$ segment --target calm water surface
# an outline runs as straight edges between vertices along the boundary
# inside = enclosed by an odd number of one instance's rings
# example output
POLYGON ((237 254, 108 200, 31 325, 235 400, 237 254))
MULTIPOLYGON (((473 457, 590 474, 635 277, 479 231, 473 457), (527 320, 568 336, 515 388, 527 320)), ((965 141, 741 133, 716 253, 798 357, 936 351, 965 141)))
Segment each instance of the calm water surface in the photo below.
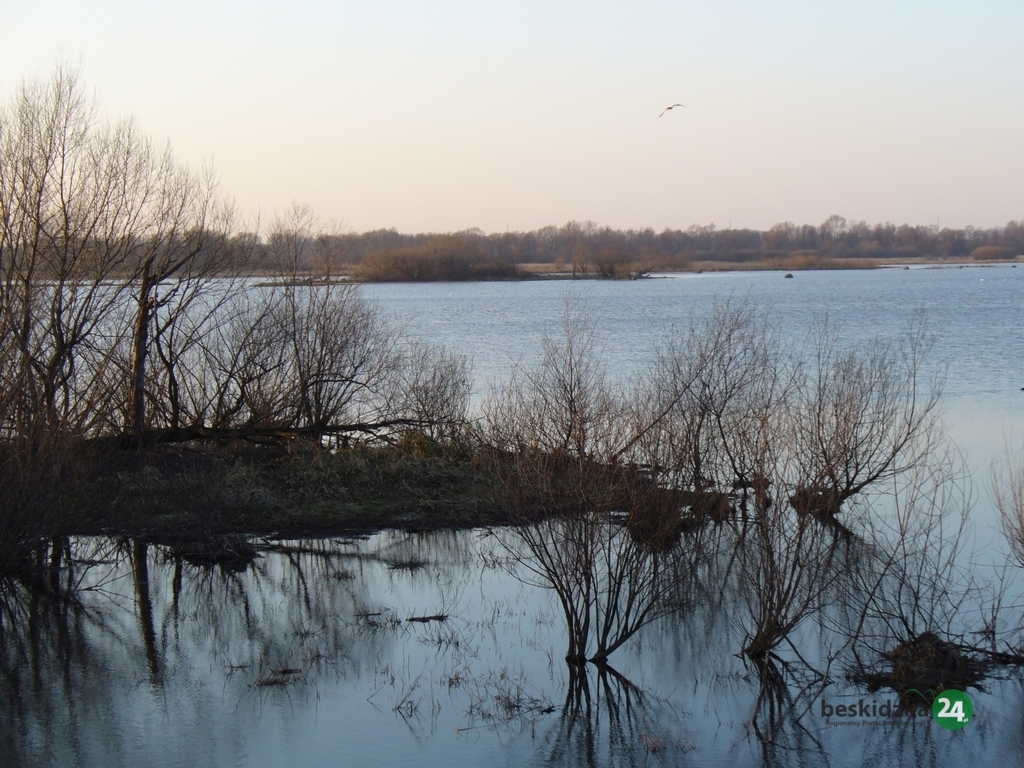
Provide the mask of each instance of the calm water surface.
POLYGON ((558 335, 567 293, 584 301, 604 343, 603 350, 611 371, 642 370, 657 342, 719 303, 752 304, 766 313, 776 328, 795 343, 803 343, 825 318, 851 346, 878 336, 892 337, 906 331, 920 314, 936 343, 929 362, 933 369, 947 373, 946 396, 953 402, 964 400, 972 406, 999 409, 1020 405, 1020 400, 1008 397, 1024 388, 1024 336, 1020 332, 1024 294, 1024 269, 999 266, 987 268, 838 271, 798 272, 794 279, 784 279, 777 271, 675 275, 633 282, 591 281, 547 281, 512 283, 371 285, 362 289, 407 324, 412 335, 443 341, 473 357, 480 382, 506 374, 510 362, 533 354, 544 333, 558 335))
MULTIPOLYGON (((0 764, 109 766, 520 765, 924 765, 1018 763, 1024 760, 1024 695, 1019 678, 1009 673, 972 693, 976 717, 963 731, 946 732, 929 719, 895 725, 828 726, 821 707, 861 699, 881 704, 891 693, 870 693, 847 682, 838 660, 816 684, 796 664, 779 685, 765 679, 771 674, 738 657, 746 615, 742 600, 724 594, 714 568, 694 577, 709 597, 647 627, 612 656, 615 674, 573 673, 563 661, 566 629, 551 592, 524 579, 509 556, 509 533, 468 532, 421 534, 384 532, 365 539, 269 543, 251 567, 237 573, 191 564, 158 547, 95 539, 75 541, 69 578, 81 582, 81 601, 49 603, 6 585, 0 603, 0 764)), ((600 282, 369 286, 365 290, 417 336, 445 343, 473 357, 478 391, 507 374, 511 361, 533 357, 544 333, 557 334, 568 288, 588 302, 610 371, 623 376, 642 373, 656 343, 719 301, 755 302, 793 344, 803 344, 826 314, 846 345, 902 333, 920 312, 936 341, 929 370, 944 374, 947 421, 975 478, 974 536, 989 561, 1003 558, 985 486, 988 465, 1008 434, 1024 438, 1024 335, 1019 331, 1024 303, 1024 269, 995 268, 798 273, 791 281, 776 273, 682 276, 628 283, 600 282)), ((840 657, 839 619, 826 614, 796 632, 797 644, 812 667, 840 657)))

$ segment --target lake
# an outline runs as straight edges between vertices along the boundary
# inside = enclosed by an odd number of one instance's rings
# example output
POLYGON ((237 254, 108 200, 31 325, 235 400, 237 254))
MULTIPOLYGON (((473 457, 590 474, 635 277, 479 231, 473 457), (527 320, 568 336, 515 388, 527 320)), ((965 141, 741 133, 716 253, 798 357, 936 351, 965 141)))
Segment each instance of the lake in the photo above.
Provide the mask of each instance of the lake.
MULTIPOLYGON (((965 761, 1019 763, 1024 757, 1021 680, 1011 667, 994 669, 982 688, 969 690, 975 714, 962 730, 945 731, 929 716, 888 718, 881 708, 896 695, 848 680, 850 626, 880 632, 885 616, 857 626, 846 607, 857 578, 837 572, 830 576, 823 607, 797 625, 773 664, 758 664, 739 654, 763 604, 732 567, 737 547, 725 525, 707 556, 686 572, 677 610, 645 626, 611 657, 612 670, 566 665, 566 624, 553 591, 523 567, 522 540, 510 530, 419 533, 388 531, 361 538, 263 542, 259 559, 242 571, 192 564, 154 545, 95 538, 73 540, 66 578, 80 585, 80 601, 48 601, 7 583, 0 602, 0 763, 15 765, 313 766, 318 765, 444 766, 517 765, 942 765, 965 761), (839 706, 854 706, 856 716, 836 715, 839 706)), ((442 342, 472 358, 478 398, 518 360, 534 360, 543 334, 558 334, 568 292, 587 306, 610 374, 623 378, 643 374, 658 343, 719 302, 755 303, 789 344, 804 345, 826 316, 846 346, 905 332, 920 315, 935 341, 926 372, 943 376, 946 421, 973 479, 970 540, 952 567, 953 584, 974 607, 954 620, 979 613, 988 596, 984 586, 957 582, 958 568, 973 567, 986 585, 1006 554, 987 489, 989 465, 1008 440, 1019 448, 1024 434, 1023 268, 995 267, 825 272, 677 275, 632 282, 591 281, 363 286, 364 291, 417 338, 442 342)), ((1011 569, 1007 603, 1019 606, 1022 589, 1011 569)), ((1021 619, 1019 607, 1003 610, 1000 627, 1014 627, 1021 619)))

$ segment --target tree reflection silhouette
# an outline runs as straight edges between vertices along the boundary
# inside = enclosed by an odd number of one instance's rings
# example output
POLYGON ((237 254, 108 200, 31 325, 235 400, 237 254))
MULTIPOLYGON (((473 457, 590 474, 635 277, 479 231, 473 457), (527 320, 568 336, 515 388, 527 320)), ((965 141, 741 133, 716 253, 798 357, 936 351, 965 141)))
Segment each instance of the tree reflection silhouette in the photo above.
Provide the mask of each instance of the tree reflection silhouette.
POLYGON ((554 766, 596 766, 611 765, 634 766, 656 764, 663 761, 674 765, 681 755, 695 748, 684 736, 681 719, 667 704, 654 698, 610 666, 584 667, 569 664, 569 677, 566 690, 566 700, 557 720, 541 737, 544 764, 554 766))
MULTIPOLYGON (((836 751, 845 734, 827 728, 819 717, 821 696, 851 695, 840 679, 869 650, 888 647, 897 618, 949 617, 949 599, 958 602, 957 581, 935 582, 935 546, 904 561, 880 537, 844 539, 817 521, 821 537, 763 539, 752 522, 738 520, 683 533, 675 549, 656 552, 667 583, 659 618, 615 656, 623 665, 550 661, 564 637, 557 601, 509 580, 498 583, 493 557, 502 547, 471 532, 417 536, 391 532, 360 541, 337 540, 274 542, 243 572, 189 563, 169 547, 148 543, 74 539, 60 545, 59 596, 47 571, 45 584, 4 581, 0 590, 0 763, 109 765, 157 761, 170 746, 191 762, 229 763, 242 743, 275 744, 274 728, 300 729, 311 738, 333 737, 340 716, 347 739, 364 726, 363 709, 389 737, 380 750, 443 750, 452 726, 523 763, 579 766, 699 764, 724 749, 736 763, 771 766, 847 764, 860 757, 882 764, 935 763, 943 749, 923 725, 875 728, 865 733, 864 752, 836 751), (791 577, 818 590, 804 617, 762 655, 743 652, 777 603, 757 596, 773 562, 798 563, 800 568, 821 568, 820 580, 791 577), (871 597, 850 593, 882 578, 871 597), (485 593, 513 585, 518 589, 497 600, 485 593), (901 600, 912 587, 920 601, 901 600), (761 550, 770 544, 777 549, 769 560, 761 550), (906 583, 913 571, 921 584, 906 583)), ((993 711, 995 701, 1011 706, 1021 698, 1013 684, 992 680, 1000 695, 983 700, 986 716, 971 724, 972 742, 994 757, 1020 745, 993 711)), ((603 532, 624 547, 630 531, 620 525, 603 532)), ((615 608, 613 593, 596 589, 604 611, 615 608)))

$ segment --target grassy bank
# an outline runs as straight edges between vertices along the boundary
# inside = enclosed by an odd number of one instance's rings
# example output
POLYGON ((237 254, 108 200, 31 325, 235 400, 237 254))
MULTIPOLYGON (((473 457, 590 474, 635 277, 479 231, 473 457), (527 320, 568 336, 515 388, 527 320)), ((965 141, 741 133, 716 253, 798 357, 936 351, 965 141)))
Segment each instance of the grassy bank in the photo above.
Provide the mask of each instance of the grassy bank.
POLYGON ((423 529, 485 525, 509 520, 500 503, 491 466, 472 453, 440 445, 424 438, 409 438, 395 445, 350 447, 330 452, 300 441, 269 447, 238 442, 223 446, 204 444, 162 446, 107 456, 88 480, 66 490, 66 506, 74 523, 68 533, 130 535, 155 539, 236 534, 304 536, 332 534, 389 527, 423 529))

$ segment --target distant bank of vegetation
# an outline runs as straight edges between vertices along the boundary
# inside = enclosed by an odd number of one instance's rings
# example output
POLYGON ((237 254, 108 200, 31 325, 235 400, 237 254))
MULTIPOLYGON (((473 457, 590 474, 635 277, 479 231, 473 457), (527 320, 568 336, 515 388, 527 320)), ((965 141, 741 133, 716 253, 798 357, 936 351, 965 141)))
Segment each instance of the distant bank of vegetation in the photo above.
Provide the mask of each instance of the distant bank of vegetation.
POLYGON ((519 279, 554 275, 606 279, 635 279, 657 271, 690 271, 724 269, 811 269, 870 268, 886 262, 1008 261, 1024 253, 1024 221, 1012 221, 1000 228, 985 229, 881 224, 873 226, 834 215, 818 226, 783 223, 764 231, 694 225, 685 230, 615 230, 588 222, 570 222, 561 227, 549 226, 535 231, 488 234, 476 229, 444 234, 404 234, 392 229, 355 233, 326 233, 313 227, 314 219, 307 210, 298 208, 280 230, 264 239, 252 237, 251 265, 265 274, 278 270, 282 241, 305 243, 297 267, 304 272, 316 272, 320 264, 331 263, 338 270, 367 282, 404 282, 519 279))

